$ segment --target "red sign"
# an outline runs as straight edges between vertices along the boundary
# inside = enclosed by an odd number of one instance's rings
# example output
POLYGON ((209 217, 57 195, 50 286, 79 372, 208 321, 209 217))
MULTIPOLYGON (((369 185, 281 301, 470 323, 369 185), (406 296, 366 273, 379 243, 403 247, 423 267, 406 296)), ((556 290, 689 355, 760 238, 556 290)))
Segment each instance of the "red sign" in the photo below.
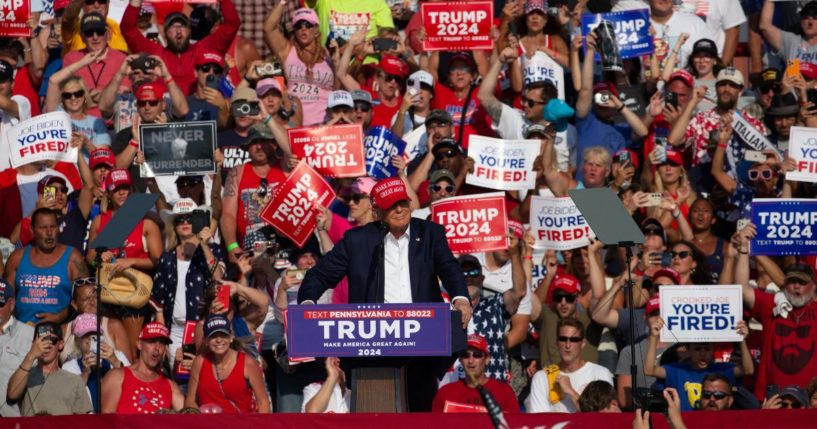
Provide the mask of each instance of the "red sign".
POLYGON ((432 203, 431 208, 432 215, 431 220, 441 225, 445 228, 447 240, 451 251, 456 254, 473 253, 508 249, 507 237, 509 230, 504 201, 504 193, 495 193, 472 195, 448 198, 432 203))
POLYGON ((301 248, 306 242, 316 226, 316 219, 319 206, 328 207, 335 198, 336 194, 324 178, 302 160, 289 175, 285 182, 277 187, 275 193, 259 215, 260 218, 271 225, 278 231, 289 238, 301 248))
POLYGON ((316 127, 289 129, 288 134, 293 155, 306 161, 309 166, 322 175, 330 177, 357 177, 366 175, 362 127, 358 124, 340 125, 328 127, 316 127))
POLYGON ((421 7, 422 19, 426 34, 426 38, 422 44, 425 51, 446 50, 484 50, 493 48, 493 41, 489 35, 493 20, 493 2, 445 2, 423 3, 421 7))
POLYGON ((31 11, 30 0, 5 0, 0 3, 0 36, 5 37, 31 37, 32 32, 27 22, 31 15, 31 11))

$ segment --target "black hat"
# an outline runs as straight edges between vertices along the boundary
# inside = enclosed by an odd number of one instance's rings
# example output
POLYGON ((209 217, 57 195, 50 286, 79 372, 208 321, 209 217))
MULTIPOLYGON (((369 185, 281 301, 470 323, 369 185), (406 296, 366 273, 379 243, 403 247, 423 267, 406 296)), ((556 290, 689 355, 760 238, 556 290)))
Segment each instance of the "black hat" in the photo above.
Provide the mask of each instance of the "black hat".
POLYGON ((14 76, 14 69, 11 64, 4 60, 0 60, 0 82, 3 82, 13 80, 14 76))
POLYGON ((775 94, 772 98, 770 105, 765 111, 765 115, 778 117, 787 116, 797 116, 800 110, 800 105, 795 97, 792 93, 786 93, 784 94, 775 94))
POLYGON ((642 233, 646 233, 648 231, 652 231, 654 232, 663 239, 664 243, 666 243, 667 239, 665 231, 661 223, 657 219, 653 218, 646 218, 641 224, 641 229, 642 233))
POLYGON ((779 70, 775 68, 765 68, 761 73, 761 85, 766 84, 777 84, 781 82, 781 74, 779 70))
POLYGON ((799 13, 801 18, 807 17, 809 16, 813 17, 817 17, 817 1, 812 1, 804 5, 801 9, 799 13))
POLYGON ((426 116, 424 124, 427 126, 433 122, 437 122, 441 124, 454 124, 451 115, 447 111, 439 109, 431 110, 427 116, 426 116))
POLYGON ((158 65, 158 61, 147 54, 142 54, 136 58, 131 61, 130 65, 131 69, 141 70, 146 73, 154 69, 158 65))
POLYGON ((175 184, 184 183, 188 183, 192 186, 203 183, 205 177, 201 175, 190 175, 188 176, 180 176, 175 180, 175 184))
POLYGON ((180 12, 173 12, 168 14, 164 21, 163 27, 166 29, 173 24, 179 20, 184 26, 190 26, 190 21, 189 17, 185 14, 180 12))
POLYGON ((63 339, 61 326, 55 322, 45 321, 38 323, 35 327, 35 338, 47 336, 55 336, 60 339, 63 339))
POLYGON ((809 265, 801 263, 796 263, 789 266, 785 268, 785 278, 787 283, 790 279, 794 279, 799 280, 805 282, 810 282, 814 281, 814 275, 813 271, 809 265))
POLYGON ((692 57, 698 53, 707 53, 714 57, 719 57, 717 47, 714 41, 710 39, 700 39, 693 44, 692 57))
POLYGON ((100 30, 104 31, 107 30, 107 25, 105 17, 98 13, 93 12, 85 15, 82 17, 80 28, 83 33, 90 30, 100 30))
POLYGON ((462 153, 460 147, 455 139, 448 137, 441 139, 434 144, 432 151, 432 153, 437 153, 437 151, 444 149, 450 149, 458 153, 462 153))
POLYGON ((472 265, 481 269, 482 266, 479 260, 475 256, 468 254, 463 254, 456 259, 460 267, 467 264, 472 265))

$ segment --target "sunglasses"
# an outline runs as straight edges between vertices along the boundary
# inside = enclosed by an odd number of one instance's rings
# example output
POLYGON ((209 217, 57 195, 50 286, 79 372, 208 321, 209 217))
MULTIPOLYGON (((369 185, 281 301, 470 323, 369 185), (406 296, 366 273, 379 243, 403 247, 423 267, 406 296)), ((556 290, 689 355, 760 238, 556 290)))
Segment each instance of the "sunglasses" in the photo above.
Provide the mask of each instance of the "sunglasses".
POLYGON ((215 74, 222 74, 223 70, 224 69, 220 66, 215 64, 206 64, 199 67, 199 70, 204 73, 210 73, 211 70, 215 74))
POLYGON ((184 188, 191 187, 197 185, 197 182, 191 181, 181 181, 177 183, 177 187, 180 188, 184 188))
POLYGON ((780 84, 764 84, 759 87, 759 91, 764 94, 769 92, 770 91, 774 91, 775 93, 779 93, 783 90, 780 84))
POLYGON ((353 111, 353 109, 347 106, 337 106, 339 107, 334 107, 330 109, 331 113, 336 114, 340 113, 341 114, 351 114, 353 111))
POLYGON ((102 29, 91 29, 84 31, 83 34, 86 38, 90 38, 95 36, 99 36, 101 37, 105 35, 106 34, 106 30, 102 29))
POLYGON ((354 103, 354 110, 356 111, 369 112, 371 109, 371 105, 367 104, 369 103, 359 102, 361 103, 354 103))
POLYGON ((575 336, 571 337, 563 336, 558 336, 557 338, 558 342, 567 343, 565 342, 575 343, 579 343, 583 341, 583 337, 579 337, 575 336))
POLYGON ((66 194, 68 193, 68 189, 66 187, 58 186, 54 186, 55 191, 60 193, 62 194, 66 194))
POLYGON ((729 396, 730 395, 725 392, 719 391, 711 391, 706 390, 702 391, 701 395, 703 399, 709 399, 714 397, 715 400, 721 400, 729 396))
POLYGON ((481 269, 477 268, 473 268, 475 269, 467 270, 463 271, 463 276, 468 277, 477 277, 481 275, 481 269))
POLYGON ((369 199, 369 196, 365 194, 352 194, 348 199, 349 202, 354 202, 355 204, 359 204, 361 200, 368 199, 369 199))
POLYGON ((73 287, 80 287, 88 285, 96 285, 97 281, 96 277, 82 277, 84 278, 79 278, 73 281, 73 287))
POLYGON ((755 181, 762 177, 763 180, 770 180, 773 176, 773 172, 770 170, 763 169, 765 170, 750 170, 748 173, 750 180, 755 181))
POLYGON ((161 100, 140 100, 136 102, 138 108, 139 107, 147 107, 145 106, 155 107, 159 105, 160 101, 161 100))
POLYGON ((77 90, 79 91, 71 92, 63 92, 61 95, 63 100, 68 100, 74 98, 80 99, 84 97, 85 95, 85 90, 77 90))
POLYGON ((673 260, 675 257, 679 257, 681 259, 685 259, 691 255, 691 253, 690 251, 686 251, 676 252, 672 251, 674 252, 670 252, 672 256, 673 260))
POLYGON ((98 4, 102 5, 107 4, 108 1, 106 0, 86 0, 84 1, 85 5, 89 5, 98 4))
POLYGON ((553 298, 554 303, 559 303, 563 301, 561 300, 565 300, 568 304, 571 304, 575 302, 576 298, 576 296, 571 294, 555 294, 554 293, 553 298))
POLYGON ((188 215, 183 215, 181 216, 176 216, 173 221, 174 225, 186 224, 190 224, 192 220, 192 216, 188 215))
POLYGON ((451 185, 449 185, 443 186, 435 184, 430 186, 431 191, 434 192, 439 192, 444 189, 447 193, 453 193, 455 188, 451 185))
POLYGON ((314 28, 316 26, 315 25, 311 23, 304 20, 301 20, 294 24, 294 28, 295 30, 299 30, 303 28, 310 29, 314 28))
POLYGON ((440 160, 444 158, 453 158, 457 156, 457 154, 452 150, 447 150, 445 151, 441 151, 434 154, 435 161, 436 160, 440 160))
POLYGON ((401 77, 389 74, 384 74, 380 76, 384 79, 384 81, 388 83, 393 82, 395 82, 401 85, 402 85, 403 81, 401 77))
POLYGON ((787 278, 785 283, 791 283, 803 286, 807 285, 811 282, 798 278, 787 278))
POLYGON ((477 351, 479 350, 475 351, 467 351, 460 353, 460 357, 464 359, 470 358, 472 357, 477 359, 481 359, 485 357, 485 353, 482 351, 477 351))
POLYGON ((781 401, 780 407, 784 409, 788 408, 793 409, 798 409, 802 408, 802 404, 795 402, 785 401, 781 401))
POLYGON ((449 68, 449 72, 459 72, 466 73, 471 72, 472 69, 469 66, 465 65, 460 65, 456 66, 453 66, 449 68))
POLYGON ((521 99, 521 103, 526 106, 530 108, 531 108, 538 104, 539 105, 545 105, 546 103, 539 101, 534 100, 526 97, 522 97, 521 99))

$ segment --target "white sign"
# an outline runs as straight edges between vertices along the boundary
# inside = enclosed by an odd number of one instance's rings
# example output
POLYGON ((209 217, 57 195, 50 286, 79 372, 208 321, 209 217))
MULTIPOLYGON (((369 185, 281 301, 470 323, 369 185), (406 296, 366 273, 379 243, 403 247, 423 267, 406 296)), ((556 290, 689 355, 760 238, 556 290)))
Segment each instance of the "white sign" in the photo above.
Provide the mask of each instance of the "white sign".
POLYGON ((523 190, 535 188, 536 174, 533 170, 533 165, 541 144, 539 140, 505 140, 472 135, 469 141, 469 154, 474 160, 474 172, 466 175, 466 183, 498 190, 523 190))
POLYGON ((564 100, 564 70, 559 64, 545 53, 541 51, 537 51, 530 59, 526 54, 521 57, 523 82, 526 87, 533 82, 544 81, 551 81, 557 89, 559 98, 564 100))
POLYGON ((587 222, 570 197, 552 197, 532 196, 530 210, 530 226, 536 240, 534 248, 540 249, 571 250, 589 245, 589 238, 595 236, 587 222))
POLYGON ((665 342, 741 342, 744 338, 737 333, 737 325, 743 316, 743 307, 742 290, 740 285, 660 285, 660 314, 665 323, 660 335, 660 341, 665 342))
POLYGON ((73 164, 77 162, 79 148, 70 147, 72 127, 69 115, 63 111, 59 111, 39 115, 18 124, 8 130, 6 135, 11 157, 11 164, 14 168, 35 162, 49 160, 68 162, 73 164))
POLYGON ((796 170, 785 174, 787 180, 805 182, 817 182, 817 129, 805 127, 791 127, 789 156, 795 160, 796 170))

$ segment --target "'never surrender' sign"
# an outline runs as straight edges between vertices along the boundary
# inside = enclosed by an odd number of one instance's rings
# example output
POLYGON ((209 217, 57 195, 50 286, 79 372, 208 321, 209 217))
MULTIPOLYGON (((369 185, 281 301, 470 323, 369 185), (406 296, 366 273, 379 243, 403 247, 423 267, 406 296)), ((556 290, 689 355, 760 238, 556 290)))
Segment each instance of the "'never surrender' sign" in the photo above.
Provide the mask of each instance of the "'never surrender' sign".
POLYGON ((740 285, 707 285, 703 286, 687 285, 662 285, 660 289, 660 314, 665 323, 660 334, 660 341, 665 342, 741 342, 744 338, 736 332, 738 322, 742 320, 743 310, 742 290, 740 285))
POLYGON ((466 175, 466 183, 498 190, 523 190, 535 188, 536 174, 533 170, 533 163, 540 150, 540 140, 505 140, 472 135, 469 141, 469 154, 474 160, 474 172, 466 175))
POLYGON ((477 1, 479 2, 447 2, 421 3, 422 20, 426 35, 423 45, 424 51, 445 50, 462 50, 493 49, 493 41, 489 35, 493 20, 493 2, 477 1))
POLYGON ((288 134, 293 153, 298 159, 303 159, 320 174, 330 177, 356 177, 365 175, 365 163, 362 140, 362 128, 358 123, 351 125, 337 125, 329 127, 317 127, 289 129, 288 134))
POLYGON ((451 314, 449 305, 441 303, 411 303, 407 304, 372 304, 316 305, 289 305, 287 316, 287 348, 290 357, 354 357, 451 356, 450 320, 451 314))
POLYGON ((752 255, 804 255, 817 254, 817 239, 811 230, 817 226, 817 200, 809 199, 753 199, 752 204, 752 223, 756 226, 757 235, 751 242, 750 250, 752 255))
POLYGON ((570 250, 589 245, 589 238, 595 236, 584 218, 570 197, 533 196, 531 202, 529 223, 536 240, 533 248, 539 249, 570 250))
POLYGON ((505 205, 504 193, 499 193, 480 194, 446 198, 435 202, 431 204, 431 220, 443 226, 446 232, 446 237, 451 251, 456 254, 475 253, 508 249, 508 243, 507 236, 509 231, 505 205))
POLYGON ((50 160, 67 162, 72 164, 76 163, 79 149, 70 147, 72 127, 69 115, 63 111, 59 111, 39 115, 18 124, 7 131, 7 138, 11 159, 11 164, 13 168, 39 161, 50 160))

